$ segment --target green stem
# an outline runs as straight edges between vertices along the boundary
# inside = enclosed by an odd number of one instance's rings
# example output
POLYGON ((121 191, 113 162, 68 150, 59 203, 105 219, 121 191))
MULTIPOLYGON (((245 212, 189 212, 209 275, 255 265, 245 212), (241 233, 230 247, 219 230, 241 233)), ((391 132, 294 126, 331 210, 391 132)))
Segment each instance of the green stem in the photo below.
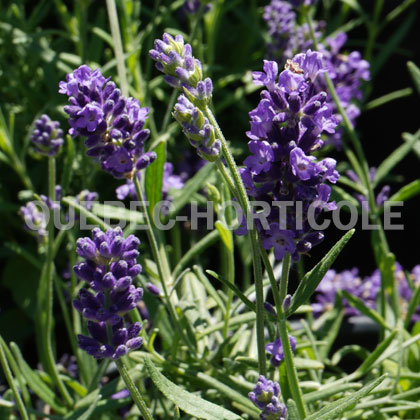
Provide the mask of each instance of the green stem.
POLYGON ((149 213, 145 203, 144 196, 140 182, 140 181, 136 175, 134 177, 137 196, 139 201, 143 207, 143 212, 147 228, 146 230, 153 257, 157 267, 159 276, 169 312, 176 328, 185 342, 189 347, 191 351, 193 348, 185 333, 180 326, 180 323, 176 312, 168 293, 167 285, 167 281, 172 282, 172 277, 164 248, 160 249, 154 233, 153 226, 149 216, 149 213))
POLYGON ((140 392, 134 383, 130 376, 126 366, 124 362, 119 358, 116 362, 117 368, 129 391, 133 400, 139 409, 141 413, 145 420, 153 420, 153 417, 148 408, 140 392))
POLYGON ((375 43, 376 38, 380 31, 380 27, 378 23, 382 9, 384 4, 384 0, 376 0, 374 10, 372 22, 368 23, 368 38, 364 56, 369 63, 372 59, 373 48, 375 43))
POLYGON ((10 368, 7 362, 5 354, 3 350, 3 345, 4 341, 1 338, 0 345, 0 364, 2 367, 7 381, 12 391, 21 416, 23 420, 29 420, 29 417, 25 408, 23 401, 14 381, 10 368))
MULTIPOLYGON (((252 218, 252 224, 249 233, 251 245, 256 296, 256 318, 257 340, 259 371, 261 375, 266 375, 265 349, 264 340, 264 299, 262 271, 257 234, 252 218)), ((221 142, 223 155, 224 155, 227 165, 232 174, 234 184, 239 202, 247 218, 252 216, 252 210, 245 187, 236 164, 227 144, 227 142, 218 124, 216 119, 207 105, 204 109, 205 114, 215 129, 217 137, 221 142)), ((231 180, 226 179, 229 185, 231 180)))
MULTIPOLYGON (((45 354, 45 360, 47 364, 46 368, 49 372, 57 386, 58 390, 65 400, 68 406, 72 406, 73 402, 71 397, 60 377, 56 366, 55 361, 52 343, 53 339, 53 294, 54 272, 54 220, 53 213, 51 210, 48 226, 48 241, 46 265, 44 280, 46 284, 44 289, 45 293, 44 307, 45 313, 45 325, 42 325, 44 342, 43 347, 45 354)), ((55 184, 56 180, 55 165, 55 157, 48 157, 48 170, 49 174, 48 183, 48 195, 51 200, 55 201, 55 184)))
MULTIPOLYGON (((293 355, 289 340, 286 317, 281 305, 278 309, 280 318, 279 327, 280 336, 283 347, 284 355, 284 361, 286 368, 287 378, 292 396, 296 404, 301 418, 303 419, 307 417, 306 408, 303 399, 302 393, 299 384, 297 374, 293 359, 293 355)), ((287 287, 290 269, 290 263, 291 259, 290 255, 287 251, 283 259, 282 269, 282 273, 280 281, 280 297, 282 303, 287 292, 287 287)))
POLYGON ((126 74, 125 62, 122 43, 117 11, 115 1, 113 0, 106 0, 107 9, 111 31, 112 36, 114 44, 114 49, 117 62, 117 67, 119 79, 120 81, 121 91, 124 96, 128 96, 128 84, 126 74))

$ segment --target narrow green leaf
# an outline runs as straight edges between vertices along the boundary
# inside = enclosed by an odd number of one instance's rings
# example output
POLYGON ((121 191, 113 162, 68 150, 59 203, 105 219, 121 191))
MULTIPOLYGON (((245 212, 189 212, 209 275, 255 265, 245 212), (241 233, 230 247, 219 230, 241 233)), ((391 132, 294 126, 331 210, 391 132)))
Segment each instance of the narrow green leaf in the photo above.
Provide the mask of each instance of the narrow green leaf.
POLYGON ((28 385, 36 395, 49 405, 56 411, 60 414, 64 414, 66 411, 57 398, 55 393, 41 380, 37 373, 32 370, 23 358, 23 357, 17 345, 14 342, 10 343, 10 347, 13 353, 18 364, 20 370, 26 381, 28 385))
POLYGON ((390 203, 392 202, 405 201, 419 194, 420 194, 420 179, 415 180, 403 187, 397 192, 391 196, 387 202, 390 203))
POLYGON ((89 407, 82 415, 78 416, 77 415, 77 420, 87 420, 90 418, 94 411, 98 403, 101 399, 101 394, 99 394, 94 400, 92 404, 89 407))
POLYGON ((2 337, 0 335, 0 365, 12 391, 17 404, 21 415, 24 420, 28 420, 29 418, 25 408, 24 403, 16 385, 10 368, 7 359, 5 352, 7 350, 7 346, 2 337))
POLYGON ((158 155, 156 159, 146 170, 145 181, 145 190, 146 198, 149 203, 148 206, 148 210, 151 218, 153 215, 153 211, 157 203, 162 200, 162 191, 163 177, 164 167, 166 160, 166 144, 163 140, 154 148, 154 152, 158 155))
MULTIPOLYGON (((360 208, 360 203, 351 195, 348 192, 336 185, 332 186, 331 199, 332 199, 338 202, 342 201, 346 201, 352 204, 353 208, 357 208, 356 209, 360 208)), ((347 206, 343 206, 343 209, 349 211, 349 209, 347 206)))
POLYGON ((287 316, 289 316, 293 313, 312 296, 316 288, 323 278, 328 270, 331 266, 342 250, 354 233, 354 228, 345 233, 341 239, 336 243, 322 260, 309 272, 302 279, 293 297, 291 308, 287 312, 287 316))
POLYGON ((417 66, 416 64, 411 61, 408 61, 407 63, 407 67, 411 76, 412 79, 415 87, 419 95, 420 95, 420 70, 417 66))
POLYGON ((225 224, 219 220, 215 222, 215 226, 218 231, 223 242, 229 252, 233 252, 233 242, 232 235, 231 231, 227 228, 225 224))
POLYGON ((226 309, 225 305, 216 290, 208 279, 207 277, 200 266, 194 265, 193 270, 197 277, 203 285, 205 288, 207 292, 213 299, 224 315, 226 313, 226 309))
POLYGON ((374 185, 378 185, 392 170, 410 151, 413 147, 415 143, 420 137, 420 133, 418 132, 414 136, 407 134, 404 135, 409 138, 408 142, 404 143, 392 152, 379 166, 376 171, 374 181, 374 185))
POLYGON ((75 201, 74 197, 63 197, 62 202, 75 209, 79 214, 83 215, 86 219, 87 220, 97 224, 100 227, 105 230, 112 228, 101 219, 81 205, 75 201))
POLYGON ((296 404, 293 399, 288 399, 287 404, 288 413, 288 417, 291 419, 301 420, 296 404))
POLYGON ((370 383, 360 390, 355 392, 352 394, 328 405, 316 413, 312 414, 304 420, 335 420, 340 418, 341 414, 350 409, 356 404, 364 397, 366 396, 376 387, 383 381, 386 376, 387 375, 383 375, 370 383))
POLYGON ((371 72, 374 77, 389 59, 394 54, 395 50, 406 36, 414 22, 416 17, 415 12, 407 16, 405 20, 401 23, 393 33, 389 35, 387 42, 381 47, 380 52, 376 55, 375 60, 372 61, 371 72))
POLYGON ((154 365, 150 358, 145 358, 144 362, 147 370, 152 380, 156 386, 164 395, 184 412, 199 419, 208 420, 241 420, 241 417, 223 408, 186 391, 163 376, 154 365))
POLYGON ((385 320, 380 316, 380 314, 370 308, 367 307, 361 299, 357 297, 352 295, 348 292, 346 290, 342 290, 342 294, 349 303, 349 304, 368 317, 381 326, 386 329, 391 329, 387 324, 385 320))
POLYGON ((359 389, 363 386, 359 383, 344 383, 346 384, 341 384, 325 385, 322 389, 305 394, 303 397, 306 403, 318 402, 329 398, 340 393, 355 389, 359 389))
POLYGON ((384 352, 392 342, 396 335, 398 330, 394 330, 388 337, 380 343, 377 347, 366 359, 362 364, 356 371, 360 375, 364 374, 369 371, 369 370, 384 352))
POLYGON ((145 223, 141 207, 138 211, 126 209, 125 207, 120 207, 112 205, 98 203, 94 203, 92 207, 92 213, 101 218, 102 219, 106 219, 124 221, 139 225, 144 225, 145 223))
POLYGON ((382 96, 371 101, 365 105, 365 109, 368 110, 374 109, 395 100, 409 96, 414 92, 411 88, 407 88, 403 89, 397 90, 382 96))
POLYGON ((74 155, 74 143, 72 138, 69 134, 66 137, 66 154, 62 176, 61 181, 61 185, 64 194, 68 193, 68 189, 72 178, 73 172, 72 167, 73 169, 74 155))
POLYGON ((193 194, 199 190, 207 182, 209 182, 210 175, 215 168, 215 166, 211 164, 206 164, 188 181, 187 181, 182 189, 174 192, 173 199, 173 204, 171 212, 170 210, 169 218, 176 216, 181 209, 189 202, 193 194))
POLYGON ((189 250, 181 259, 174 268, 173 273, 173 278, 177 278, 182 271, 187 265, 189 263, 195 258, 201 255, 202 252, 215 243, 218 239, 220 234, 218 230, 213 230, 201 239, 189 249, 189 250))
POLYGON ((420 287, 418 286, 414 289, 414 293, 411 299, 410 300, 409 305, 404 323, 404 327, 408 330, 408 328, 411 322, 411 319, 414 314, 420 303, 420 287))

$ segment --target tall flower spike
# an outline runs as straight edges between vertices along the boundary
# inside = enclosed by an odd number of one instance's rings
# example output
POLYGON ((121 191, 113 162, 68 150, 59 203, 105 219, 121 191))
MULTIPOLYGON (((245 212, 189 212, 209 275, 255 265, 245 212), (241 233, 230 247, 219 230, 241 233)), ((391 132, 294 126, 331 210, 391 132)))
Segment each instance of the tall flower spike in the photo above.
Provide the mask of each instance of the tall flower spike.
POLYGON ((261 374, 253 391, 248 394, 250 399, 261 411, 260 416, 260 420, 286 420, 287 414, 286 406, 280 402, 279 398, 280 392, 280 387, 278 383, 267 379, 261 374))
MULTIPOLYGON (((324 70, 321 53, 309 50, 304 54, 299 54, 286 62, 285 69, 278 76, 278 66, 276 62, 264 61, 264 72, 253 72, 255 84, 265 86, 258 106, 250 112, 251 128, 246 134, 250 138, 249 147, 252 156, 246 157, 241 174, 249 195, 266 202, 272 207, 268 218, 268 229, 263 229, 262 224, 256 224, 262 238, 262 244, 265 249, 273 249, 276 260, 281 260, 287 252, 291 254, 294 260, 298 260, 301 253, 308 253, 314 245, 318 244, 323 238, 322 232, 313 231, 309 223, 309 216, 313 213, 315 220, 322 211, 335 209, 335 202, 329 202, 331 188, 326 182, 336 183, 339 175, 335 168, 336 164, 335 160, 328 158, 318 161, 310 154, 324 145, 322 137, 323 133, 333 133, 337 122, 332 115, 331 108, 326 102, 327 94, 323 91, 315 91, 314 85, 324 70), (286 212, 280 210, 283 201, 294 205, 285 204, 286 212), (273 206, 273 202, 280 204, 280 208, 273 206)), ((247 231, 243 228, 236 232, 241 234, 247 231)))
POLYGON ((144 128, 149 108, 141 108, 139 101, 131 97, 124 97, 114 83, 105 78, 98 69, 93 70, 86 65, 82 65, 72 73, 68 74, 65 81, 59 83, 59 93, 69 96, 69 105, 64 108, 69 116, 70 132, 72 136, 80 135, 86 137, 87 154, 96 160, 100 162, 102 169, 110 173, 116 178, 127 178, 131 179, 136 171, 144 168, 154 161, 156 157, 155 152, 144 152, 145 142, 149 136, 149 130, 144 128))
POLYGON ((164 33, 162 39, 155 40, 154 47, 149 53, 152 59, 156 61, 156 68, 160 71, 165 74, 164 80, 170 85, 176 88, 183 88, 185 93, 194 103, 198 101, 205 104, 210 102, 213 88, 211 79, 207 78, 203 81, 202 67, 201 62, 192 56, 192 47, 188 44, 184 44, 184 40, 182 36, 178 34, 174 39, 171 35, 164 33))
POLYGON ((45 114, 35 121, 35 128, 32 134, 31 140, 37 153, 48 156, 56 156, 64 142, 63 137, 63 132, 58 121, 52 121, 48 115, 45 114))
POLYGON ((141 346, 143 340, 139 336, 142 326, 137 322, 132 324, 126 320, 126 315, 132 310, 136 308, 143 295, 143 289, 133 286, 133 279, 141 272, 142 268, 136 261, 139 254, 137 250, 140 243, 139 239, 132 234, 125 239, 120 228, 111 229, 105 232, 96 227, 92 231, 92 238, 82 238, 77 241, 76 251, 85 261, 74 266, 74 272, 79 279, 86 281, 91 291, 86 288, 81 289, 77 298, 73 302, 74 307, 78 310, 87 321, 89 336, 79 335, 78 340, 79 347, 97 359, 108 358, 117 359, 125 355, 130 351, 141 346))
POLYGON ((220 154, 221 142, 215 136, 214 128, 200 110, 184 95, 180 95, 174 109, 173 116, 181 125, 184 133, 189 140, 191 145, 196 148, 199 156, 208 161, 216 161, 220 154))

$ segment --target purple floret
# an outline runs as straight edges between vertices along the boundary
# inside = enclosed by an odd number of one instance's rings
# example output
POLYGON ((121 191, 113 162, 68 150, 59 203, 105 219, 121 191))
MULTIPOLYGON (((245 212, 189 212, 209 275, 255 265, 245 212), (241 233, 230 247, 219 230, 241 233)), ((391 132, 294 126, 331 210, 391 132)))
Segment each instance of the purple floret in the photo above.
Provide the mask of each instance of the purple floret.
POLYGON ((287 410, 285 405, 281 403, 279 399, 280 393, 280 387, 278 383, 267 379, 261 374, 253 391, 248 394, 249 398, 261 411, 260 416, 260 420, 285 420, 287 416, 287 410))

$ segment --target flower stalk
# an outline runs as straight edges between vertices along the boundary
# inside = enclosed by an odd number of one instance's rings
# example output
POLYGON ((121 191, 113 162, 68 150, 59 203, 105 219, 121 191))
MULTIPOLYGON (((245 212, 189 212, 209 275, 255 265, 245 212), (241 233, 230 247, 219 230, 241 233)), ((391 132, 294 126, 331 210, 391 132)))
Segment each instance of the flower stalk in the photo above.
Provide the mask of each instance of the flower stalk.
POLYGON ((118 370, 128 389, 133 400, 140 411, 145 420, 153 420, 153 417, 148 408, 140 392, 134 383, 131 377, 125 364, 122 359, 117 359, 116 363, 118 370))

